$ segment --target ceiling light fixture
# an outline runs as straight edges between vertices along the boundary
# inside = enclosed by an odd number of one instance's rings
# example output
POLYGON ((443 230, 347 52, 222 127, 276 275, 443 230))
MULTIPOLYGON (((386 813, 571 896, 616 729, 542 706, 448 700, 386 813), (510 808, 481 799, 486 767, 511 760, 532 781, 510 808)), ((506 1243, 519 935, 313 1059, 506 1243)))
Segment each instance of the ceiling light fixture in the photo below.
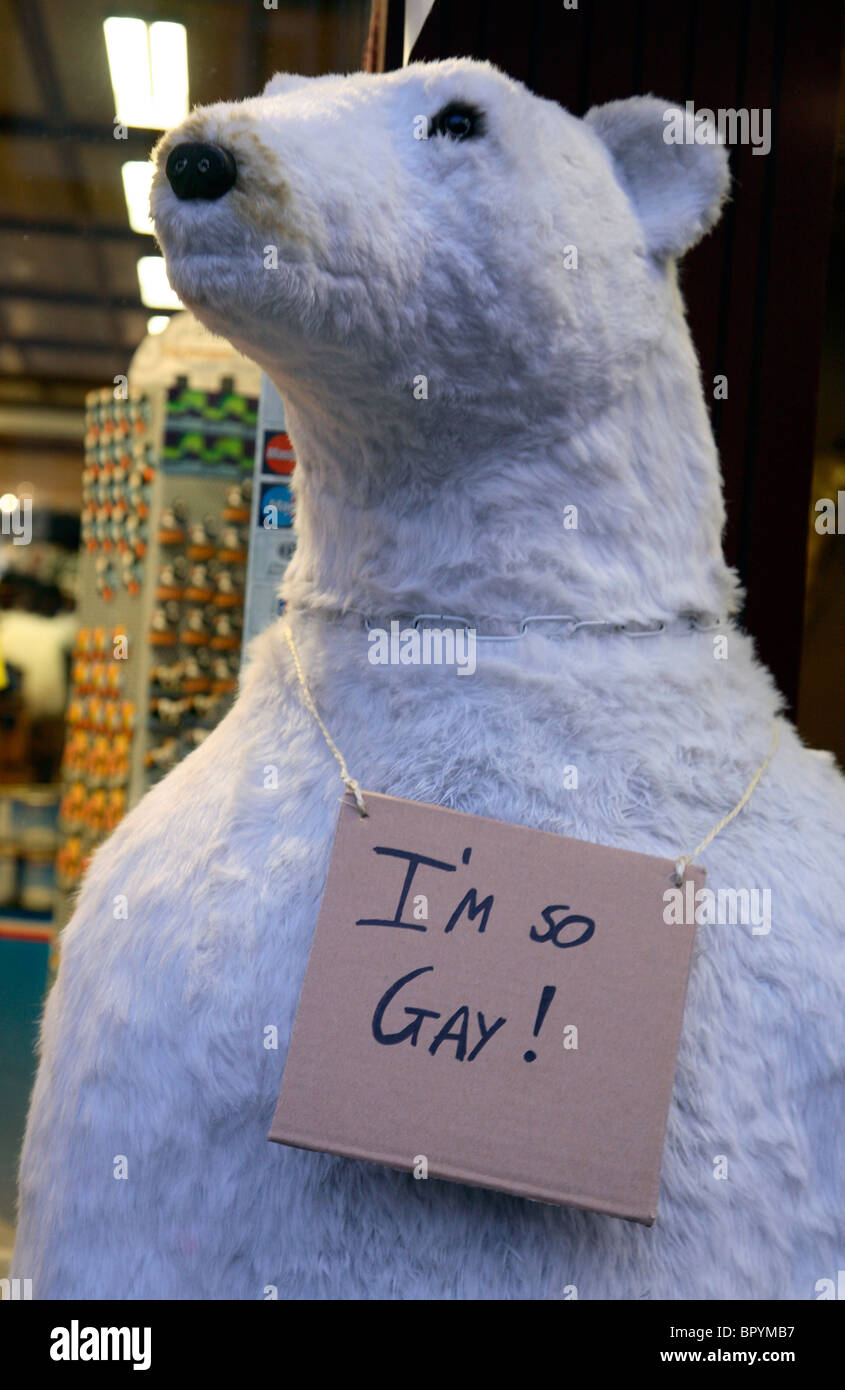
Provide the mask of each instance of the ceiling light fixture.
POLYGON ((155 114, 154 128, 167 129, 185 119, 189 111, 187 36, 185 26, 178 23, 158 21, 151 24, 149 30, 149 42, 153 107, 155 114))
POLYGON ((149 209, 151 185, 155 166, 149 161, 127 161, 122 166, 122 176, 129 221, 132 230, 138 233, 153 234, 154 228, 149 209))
POLYGON ((184 119, 189 109, 186 27, 177 23, 157 21, 149 25, 140 18, 111 17, 102 21, 117 119, 123 125, 164 130, 184 119))
POLYGON ((141 301, 149 308, 179 309, 184 307, 168 281, 164 258, 160 256, 145 256, 138 259, 137 268, 141 301))

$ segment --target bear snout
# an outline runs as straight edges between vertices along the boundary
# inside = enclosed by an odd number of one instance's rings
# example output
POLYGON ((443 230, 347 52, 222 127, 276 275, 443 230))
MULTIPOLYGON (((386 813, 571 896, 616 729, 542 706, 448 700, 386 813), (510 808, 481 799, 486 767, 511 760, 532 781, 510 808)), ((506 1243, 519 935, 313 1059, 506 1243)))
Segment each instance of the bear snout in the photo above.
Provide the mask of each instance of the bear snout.
POLYGON ((234 186, 237 176, 237 166, 233 153, 220 145, 208 142, 181 142, 170 151, 165 166, 165 174, 174 193, 180 200, 217 200, 234 186))

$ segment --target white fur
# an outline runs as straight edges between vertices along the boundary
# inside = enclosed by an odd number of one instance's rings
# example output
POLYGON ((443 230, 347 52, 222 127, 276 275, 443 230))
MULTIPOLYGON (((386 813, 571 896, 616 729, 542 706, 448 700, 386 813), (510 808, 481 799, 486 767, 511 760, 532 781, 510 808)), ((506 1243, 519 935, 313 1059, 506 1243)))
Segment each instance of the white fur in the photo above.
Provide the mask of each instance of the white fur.
MULTIPOLYGON (((46 1007, 41 1061, 23 1154, 16 1276, 33 1278, 36 1297, 262 1298, 269 1284, 283 1297, 557 1298, 573 1283, 582 1298, 810 1298, 845 1262, 841 1187, 843 780, 783 723, 780 749, 748 807, 705 853, 709 886, 771 888, 772 933, 725 925, 699 928, 663 1164, 660 1215, 653 1229, 270 1144, 267 1137, 323 884, 340 790, 336 766, 303 702, 277 625, 255 641, 236 708, 212 736, 147 797, 96 855, 64 939, 60 975, 46 1007), (129 922, 113 920, 114 895, 128 896, 129 922), (266 1025, 279 1026, 279 1052, 263 1048, 266 1025), (116 1154, 128 1157, 128 1181, 111 1177, 116 1154), (728 1181, 714 1178, 716 1156, 728 1156, 728 1181), (278 789, 264 787, 267 764, 280 768, 278 789)), ((659 138, 661 104, 636 99, 580 121, 484 64, 456 60, 387 75, 273 82, 270 96, 204 109, 162 143, 204 136, 231 147, 239 184, 218 203, 179 203, 158 174, 153 206, 173 285, 198 316, 262 364, 285 394, 296 449, 299 546, 284 586, 291 609, 356 608, 375 615, 436 610, 484 618, 570 611, 583 617, 655 619, 686 609, 736 610, 737 580, 721 559, 722 502, 715 452, 668 245, 687 246, 717 214, 725 183, 725 153, 706 146, 679 156, 659 138), (489 129, 479 141, 413 140, 412 120, 457 98, 484 107, 489 129), (666 158, 675 178, 646 178, 638 164, 666 158), (267 243, 280 246, 279 271, 262 268, 267 243), (563 530, 563 507, 579 506, 579 530, 563 530), (413 399, 413 377, 428 376, 428 400, 413 399), (563 248, 578 246, 579 270, 563 268, 563 248)), ((744 635, 732 630, 723 662, 706 633, 635 640, 591 634, 480 645, 473 679, 441 667, 373 667, 356 626, 304 613, 295 619, 300 648, 322 714, 363 786, 667 857, 691 849, 736 801, 768 748, 779 697, 744 635), (578 766, 579 790, 563 789, 564 765, 578 766)))

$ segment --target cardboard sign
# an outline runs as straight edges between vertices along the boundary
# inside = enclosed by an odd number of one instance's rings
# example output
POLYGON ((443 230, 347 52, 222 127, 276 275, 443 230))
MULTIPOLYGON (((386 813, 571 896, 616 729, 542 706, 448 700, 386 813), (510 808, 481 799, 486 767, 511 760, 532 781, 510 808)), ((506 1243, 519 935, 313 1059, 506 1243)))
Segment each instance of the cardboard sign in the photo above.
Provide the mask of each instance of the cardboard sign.
MULTIPOLYGON (((666 925, 663 893, 672 886, 673 862, 366 791, 367 818, 345 797, 270 1137, 277 1142, 344 1155, 559 1204, 584 1207, 650 1224, 656 1217, 661 1154, 678 1046, 695 925, 666 925)), ((686 875, 700 889, 705 871, 693 866, 686 875)))

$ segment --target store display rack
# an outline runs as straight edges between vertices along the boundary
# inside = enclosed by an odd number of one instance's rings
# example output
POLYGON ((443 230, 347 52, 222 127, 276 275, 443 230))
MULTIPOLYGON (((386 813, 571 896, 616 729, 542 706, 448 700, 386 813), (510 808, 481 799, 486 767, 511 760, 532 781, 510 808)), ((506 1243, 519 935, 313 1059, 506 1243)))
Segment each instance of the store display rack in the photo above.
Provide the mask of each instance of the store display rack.
POLYGON ((235 693, 239 668, 258 398, 238 389, 233 378, 223 374, 215 387, 195 386, 186 374, 145 389, 122 385, 90 393, 87 399, 79 587, 79 629, 72 664, 60 816, 59 884, 66 893, 74 891, 92 851, 148 788, 206 736, 224 714, 235 693))

